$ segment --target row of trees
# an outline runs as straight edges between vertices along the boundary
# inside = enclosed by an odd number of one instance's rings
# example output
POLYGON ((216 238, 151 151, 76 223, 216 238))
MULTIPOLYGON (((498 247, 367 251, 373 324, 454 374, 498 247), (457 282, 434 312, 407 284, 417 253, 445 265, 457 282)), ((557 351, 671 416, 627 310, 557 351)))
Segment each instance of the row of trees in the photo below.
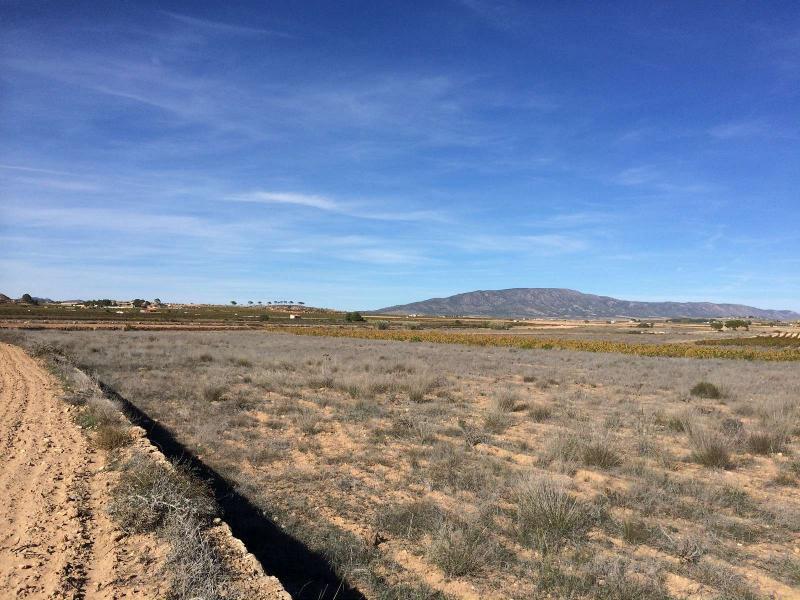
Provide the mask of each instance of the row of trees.
POLYGON ((725 329, 737 330, 739 327, 749 331, 749 326, 753 323, 749 320, 739 319, 730 319, 732 320, 718 321, 711 321, 710 326, 713 330, 718 331, 722 330, 724 326, 725 329))

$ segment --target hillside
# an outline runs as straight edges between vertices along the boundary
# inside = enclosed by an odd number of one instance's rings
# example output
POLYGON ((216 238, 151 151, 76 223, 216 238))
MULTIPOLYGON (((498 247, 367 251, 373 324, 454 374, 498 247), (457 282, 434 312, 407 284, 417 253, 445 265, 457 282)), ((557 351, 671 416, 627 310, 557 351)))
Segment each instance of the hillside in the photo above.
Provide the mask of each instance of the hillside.
POLYGON ((610 297, 582 293, 574 290, 555 288, 514 288, 502 290, 483 290, 459 294, 444 298, 437 298, 379 309, 376 313, 393 314, 449 315, 494 317, 591 318, 631 317, 636 318, 673 318, 684 317, 697 318, 748 317, 789 320, 800 319, 800 314, 794 311, 761 309, 745 305, 704 302, 645 302, 622 300, 610 297))

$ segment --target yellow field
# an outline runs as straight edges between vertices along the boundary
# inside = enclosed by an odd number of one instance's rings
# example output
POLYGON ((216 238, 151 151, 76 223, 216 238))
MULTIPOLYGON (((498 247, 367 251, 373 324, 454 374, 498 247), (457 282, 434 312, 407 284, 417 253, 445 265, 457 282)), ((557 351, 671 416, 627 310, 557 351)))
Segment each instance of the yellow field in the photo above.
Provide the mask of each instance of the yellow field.
POLYGON ((265 326, 266 330, 297 335, 393 340, 397 341, 460 344, 474 346, 492 346, 528 349, 555 349, 594 352, 608 352, 646 356, 705 359, 761 360, 768 361, 800 361, 800 350, 793 348, 778 350, 764 350, 749 348, 714 347, 693 345, 686 343, 640 344, 620 342, 549 338, 537 338, 497 334, 480 334, 432 331, 382 330, 362 328, 319 326, 289 328, 277 326, 265 326))

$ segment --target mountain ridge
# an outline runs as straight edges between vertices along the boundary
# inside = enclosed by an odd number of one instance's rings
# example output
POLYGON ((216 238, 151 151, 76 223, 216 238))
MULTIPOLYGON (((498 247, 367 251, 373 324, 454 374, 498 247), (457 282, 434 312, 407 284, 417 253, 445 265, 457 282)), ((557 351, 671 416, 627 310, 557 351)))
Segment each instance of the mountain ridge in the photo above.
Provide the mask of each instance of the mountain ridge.
POLYGON ((800 313, 789 310, 764 309, 740 304, 704 302, 648 302, 623 300, 607 296, 589 294, 566 288, 510 288, 499 290, 479 290, 388 307, 371 312, 385 314, 451 315, 487 317, 590 318, 625 317, 638 318, 706 318, 747 317, 789 320, 800 319, 800 313))

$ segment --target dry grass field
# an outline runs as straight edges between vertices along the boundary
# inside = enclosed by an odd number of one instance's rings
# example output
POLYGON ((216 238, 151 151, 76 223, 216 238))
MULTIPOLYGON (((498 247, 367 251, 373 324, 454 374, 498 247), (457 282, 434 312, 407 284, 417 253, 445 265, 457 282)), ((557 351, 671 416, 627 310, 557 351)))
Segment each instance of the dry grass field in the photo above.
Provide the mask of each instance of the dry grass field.
MULTIPOLYGON (((639 599, 696 598, 726 600, 800 597, 800 425, 797 363, 652 357, 610 353, 287 335, 259 332, 82 332, 32 331, 13 334, 27 346, 54 345, 166 426, 189 448, 225 476, 291 534, 324 553, 340 573, 369 598, 558 598, 639 599)), ((288 590, 301 599, 303 590, 288 590)))

